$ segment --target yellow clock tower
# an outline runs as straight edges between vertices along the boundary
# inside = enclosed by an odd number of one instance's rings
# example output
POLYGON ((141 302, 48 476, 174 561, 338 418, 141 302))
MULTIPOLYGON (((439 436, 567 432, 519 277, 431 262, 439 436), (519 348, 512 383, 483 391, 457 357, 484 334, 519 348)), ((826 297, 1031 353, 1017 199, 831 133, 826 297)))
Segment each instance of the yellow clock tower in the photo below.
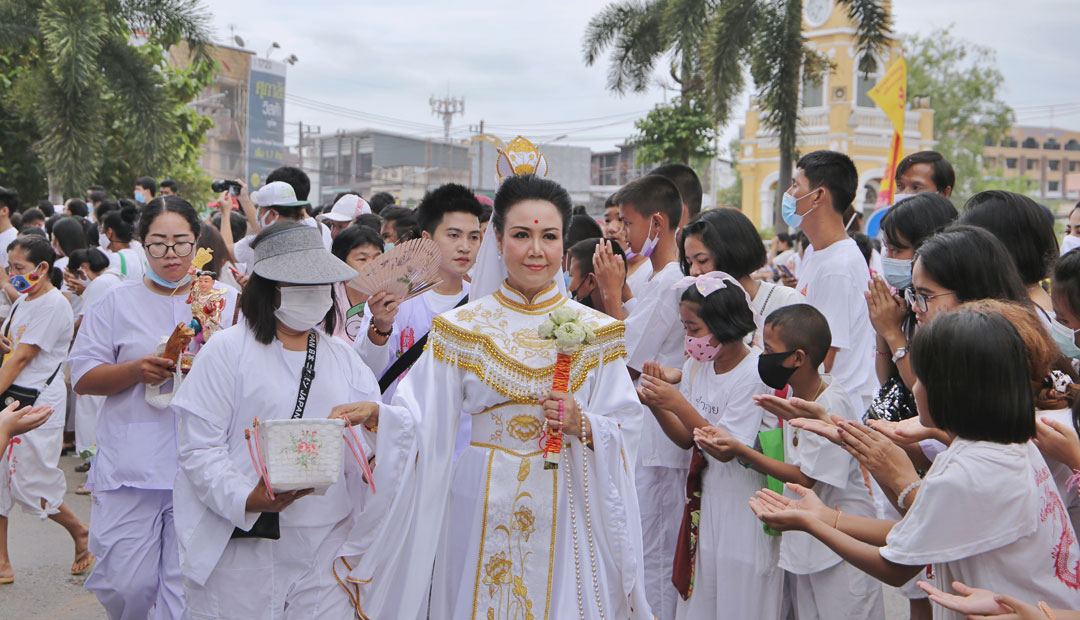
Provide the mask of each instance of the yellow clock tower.
MULTIPOLYGON (((899 40, 890 37, 888 49, 877 60, 877 72, 866 77, 858 71, 858 49, 855 26, 849 18, 845 7, 831 0, 805 0, 803 30, 808 46, 823 54, 834 66, 818 84, 803 83, 797 146, 799 155, 821 149, 834 150, 849 154, 859 171, 859 187, 855 202, 856 208, 867 212, 873 208, 886 163, 893 130, 891 122, 866 94, 900 55, 899 40)), ((760 227, 784 227, 782 222, 773 221, 773 206, 777 193, 787 189, 777 187, 779 172, 779 142, 776 133, 761 126, 757 99, 751 98, 742 133, 738 167, 742 180, 742 209, 760 227)), ((914 108, 909 104, 905 115, 904 138, 904 154, 933 148, 933 111, 926 106, 914 108)))

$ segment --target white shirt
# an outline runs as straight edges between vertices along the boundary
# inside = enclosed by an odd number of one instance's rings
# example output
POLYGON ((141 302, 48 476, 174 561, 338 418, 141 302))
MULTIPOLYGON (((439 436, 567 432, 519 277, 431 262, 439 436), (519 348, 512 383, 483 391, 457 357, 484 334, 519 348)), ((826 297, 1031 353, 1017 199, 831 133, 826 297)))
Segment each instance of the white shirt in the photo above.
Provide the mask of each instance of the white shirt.
MULTIPOLYGON (((156 409, 145 400, 145 384, 137 383, 131 387, 106 397, 96 429, 99 449, 88 481, 94 490, 111 490, 124 486, 145 489, 172 489, 177 466, 176 443, 176 417, 174 408, 156 409)), ((155 352, 159 344, 171 334, 179 322, 188 323, 192 318, 186 295, 161 295, 150 290, 143 282, 126 281, 110 289, 85 315, 70 355, 72 385, 76 385, 87 372, 103 364, 117 364, 139 359, 155 352)), ((235 291, 226 287, 225 306, 221 314, 222 327, 231 326, 237 295, 235 291)), ((172 390, 170 382, 162 391, 172 390)))
POLYGON ((234 243, 233 252, 236 259, 237 269, 248 275, 250 274, 254 263, 254 251, 250 245, 256 235, 248 235, 239 240, 234 243))
POLYGON ((643 291, 653 273, 651 262, 647 260, 640 264, 636 270, 626 276, 626 282, 635 297, 639 291, 643 291))
MULTIPOLYGON (((246 499, 258 480, 244 436, 256 415, 263 420, 289 419, 293 413, 306 351, 287 351, 277 339, 267 346, 258 342, 245 324, 219 332, 200 351, 186 380, 171 403, 181 421, 177 435, 179 464, 175 494, 176 527, 181 551, 181 569, 185 576, 202 584, 217 564, 234 528, 250 529, 259 514, 245 511, 246 499)), ((345 343, 320 332, 316 348, 315 375, 304 411, 304 418, 328 418, 333 407, 345 403, 378 400, 378 387, 372 374, 345 343)), ((353 509, 352 490, 366 485, 355 480, 360 471, 354 456, 346 448, 343 476, 323 494, 300 499, 280 513, 281 528, 331 526, 345 519, 353 509)), ((394 411, 384 408, 382 414, 391 417, 394 411)), ((343 441, 341 437, 331 437, 327 440, 343 441)), ((366 434, 365 439, 374 440, 374 435, 366 434)))
POLYGON ((100 248, 106 255, 109 259, 110 263, 109 269, 115 272, 125 279, 130 280, 141 280, 146 271, 146 267, 143 263, 143 258, 137 251, 132 248, 123 248, 117 251, 111 251, 104 248, 100 248))
POLYGON ((332 241, 332 236, 329 228, 325 225, 321 224, 313 218, 309 217, 305 217, 301 222, 305 225, 316 228, 320 231, 324 245, 327 251, 331 251, 332 241))
MULTIPOLYGON (((784 462, 798 467, 803 474, 816 481, 813 490, 827 506, 837 506, 843 513, 873 518, 876 514, 875 505, 866 486, 858 463, 846 450, 815 434, 784 424, 784 462)), ((843 560, 824 544, 805 532, 792 531, 782 534, 779 566, 794 574, 809 574, 819 572, 839 563, 843 560)), ((856 422, 858 415, 846 391, 827 375, 822 377, 828 386, 815 401, 830 412, 856 422)), ((798 495, 785 488, 784 496, 799 499, 798 495)))
MULTIPOLYGON (((433 289, 403 302, 396 314, 391 335, 383 345, 373 344, 367 334, 371 319, 370 311, 365 308, 365 316, 353 346, 362 359, 375 373, 376 377, 381 379, 400 356, 430 331, 434 317, 454 308, 470 290, 470 283, 462 282, 462 292, 451 295, 443 295, 436 293, 433 289)), ((399 383, 409 373, 407 368, 387 389, 382 398, 383 401, 389 403, 399 383)))
POLYGON ((864 294, 868 290, 869 268, 854 240, 847 238, 817 251, 804 262, 797 289, 827 318, 832 337, 831 347, 838 348, 830 374, 847 389, 857 410, 865 411, 879 386, 875 372, 874 357, 875 333, 869 319, 869 313, 864 294))
POLYGON ((752 400, 753 395, 773 393, 761 380, 758 371, 759 351, 751 349, 747 356, 732 369, 722 374, 716 374, 713 368, 713 362, 699 362, 691 358, 687 359, 682 369, 684 378, 679 387, 681 393, 709 424, 722 428, 743 444, 754 447, 759 432, 776 428, 779 424, 777 418, 760 407, 752 400))
MULTIPOLYGON (((753 309, 757 311, 764 320, 770 313, 779 308, 800 303, 807 303, 805 297, 794 289, 778 283, 760 282, 758 290, 752 300, 753 309)), ((762 348, 761 335, 756 332, 748 335, 744 342, 748 345, 752 344, 762 348)))
MULTIPOLYGON (((639 301, 625 321, 626 329, 627 366, 639 371, 645 361, 655 360, 664 366, 681 368, 686 359, 684 338, 685 334, 679 314, 679 299, 682 293, 672 288, 683 276, 676 262, 667 264, 648 281, 643 290, 635 294, 639 301)), ((639 450, 640 464, 644 466, 659 466, 675 468, 689 468, 690 452, 678 446, 668 438, 652 414, 645 411, 642 436, 639 450)))
MULTIPOLYGON (((68 288, 66 281, 62 281, 58 291, 68 300, 73 312, 77 315, 81 312, 82 303, 82 299, 68 288)), ((69 257, 64 256, 56 259, 54 263, 54 268, 58 270, 62 273, 66 272, 69 261, 69 257)))
POLYGON ((120 284, 123 280, 120 274, 108 268, 87 284, 82 296, 82 303, 76 317, 85 315, 88 309, 103 298, 105 294, 114 287, 120 284))
POLYGON ((59 409, 43 424, 43 428, 63 427, 65 422, 64 410, 59 406, 66 401, 66 389, 62 374, 55 372, 66 359, 67 349, 72 337, 74 319, 70 304, 58 290, 54 289, 33 300, 28 300, 26 294, 20 295, 13 304, 13 311, 4 322, 2 330, 12 342, 12 352, 21 344, 37 346, 39 351, 14 379, 13 383, 22 387, 41 390, 52 375, 54 379, 39 397, 36 404, 52 406, 59 409))
MULTIPOLYGON (((1053 479, 1038 449, 1030 441, 1023 444, 1001 444, 957 438, 934 462, 905 517, 892 528, 879 554, 888 561, 911 566, 933 564, 938 586, 951 593, 953 580, 997 592, 1004 592, 1030 603, 1043 600, 1056 609, 1080 609, 1080 548, 1053 479)), ((960 619, 964 616, 935 606, 935 618, 960 619)))
POLYGON ((9 227, 9 228, 0 233, 0 266, 7 269, 9 265, 7 247, 18 237, 18 231, 13 227, 9 227))

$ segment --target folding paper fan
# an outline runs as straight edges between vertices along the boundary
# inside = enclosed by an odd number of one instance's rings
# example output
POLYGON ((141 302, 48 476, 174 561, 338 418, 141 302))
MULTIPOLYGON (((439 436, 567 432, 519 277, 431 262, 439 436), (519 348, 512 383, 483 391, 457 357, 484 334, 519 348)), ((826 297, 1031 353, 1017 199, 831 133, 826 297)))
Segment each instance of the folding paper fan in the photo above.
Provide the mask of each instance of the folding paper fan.
POLYGON ((415 239, 396 244, 392 249, 376 258, 360 271, 359 276, 349 281, 347 285, 369 295, 384 291, 401 298, 406 299, 416 296, 440 283, 439 272, 442 258, 438 245, 430 239, 415 239))

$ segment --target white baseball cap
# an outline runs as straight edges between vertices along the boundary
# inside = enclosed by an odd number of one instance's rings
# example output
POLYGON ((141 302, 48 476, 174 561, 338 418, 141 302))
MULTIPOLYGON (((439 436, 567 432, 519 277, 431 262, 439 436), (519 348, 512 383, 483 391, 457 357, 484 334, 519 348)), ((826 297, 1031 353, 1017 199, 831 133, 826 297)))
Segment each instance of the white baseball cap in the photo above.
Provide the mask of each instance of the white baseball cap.
POLYGON ((367 201, 355 194, 346 194, 337 200, 330 211, 318 215, 316 219, 320 221, 329 220, 336 222, 342 222, 351 221, 360 215, 373 213, 367 201))
POLYGON ((255 204, 259 207, 295 207, 308 206, 310 202, 298 200, 294 189, 290 184, 282 181, 275 181, 267 184, 260 188, 254 197, 255 204))

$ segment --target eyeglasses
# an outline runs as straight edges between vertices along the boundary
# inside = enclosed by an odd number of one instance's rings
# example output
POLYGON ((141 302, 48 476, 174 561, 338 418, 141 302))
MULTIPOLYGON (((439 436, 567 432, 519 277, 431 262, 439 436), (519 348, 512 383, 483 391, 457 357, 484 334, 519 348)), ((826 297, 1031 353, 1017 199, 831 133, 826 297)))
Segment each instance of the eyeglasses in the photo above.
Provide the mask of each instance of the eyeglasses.
POLYGON ((195 247, 195 243, 188 241, 182 241, 170 245, 162 242, 158 242, 150 243, 145 245, 148 255, 154 258, 163 258, 171 248, 175 255, 181 258, 190 255, 195 247))
POLYGON ((927 302, 932 299, 943 296, 954 295, 953 291, 931 295, 925 295, 917 292, 912 288, 907 288, 904 294, 905 300, 910 307, 918 309, 921 312, 927 312, 928 308, 927 302))

